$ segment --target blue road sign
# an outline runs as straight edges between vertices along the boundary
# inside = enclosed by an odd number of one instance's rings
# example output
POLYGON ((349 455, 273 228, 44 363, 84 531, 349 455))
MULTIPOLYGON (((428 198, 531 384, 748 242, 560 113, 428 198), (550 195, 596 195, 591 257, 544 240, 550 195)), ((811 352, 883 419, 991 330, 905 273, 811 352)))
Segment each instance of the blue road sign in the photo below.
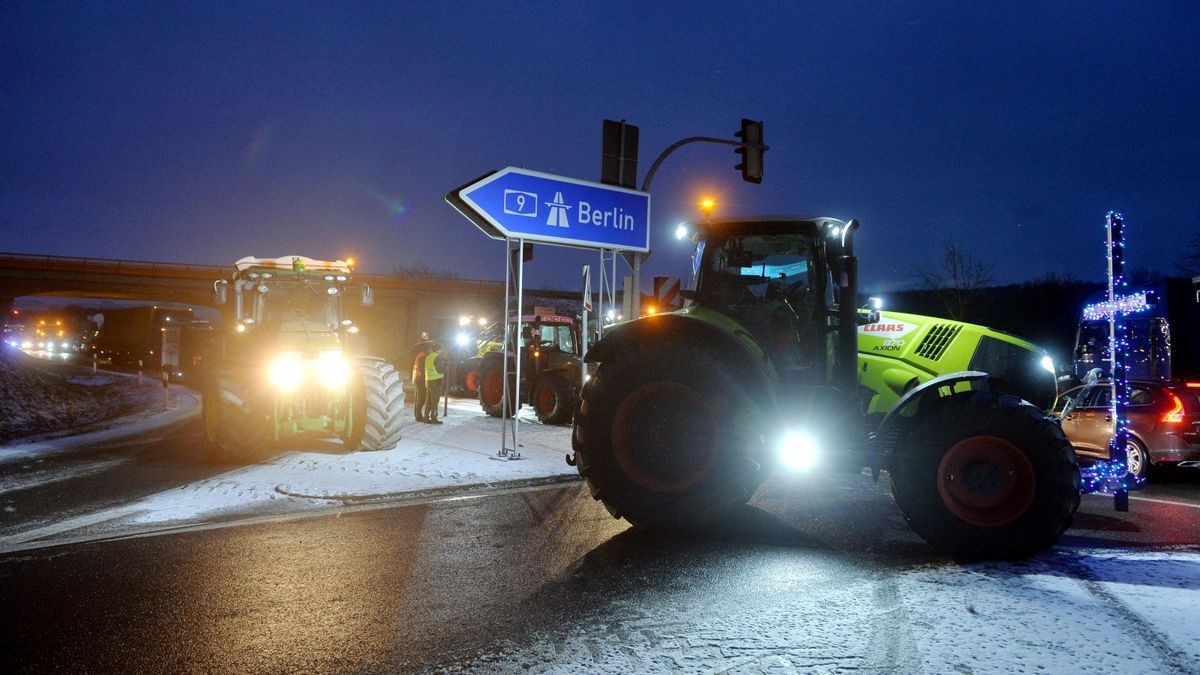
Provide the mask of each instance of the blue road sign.
POLYGON ((492 173, 447 194, 445 199, 491 238, 516 239, 569 246, 645 252, 649 250, 649 226, 650 195, 644 192, 512 167, 508 167, 492 173))

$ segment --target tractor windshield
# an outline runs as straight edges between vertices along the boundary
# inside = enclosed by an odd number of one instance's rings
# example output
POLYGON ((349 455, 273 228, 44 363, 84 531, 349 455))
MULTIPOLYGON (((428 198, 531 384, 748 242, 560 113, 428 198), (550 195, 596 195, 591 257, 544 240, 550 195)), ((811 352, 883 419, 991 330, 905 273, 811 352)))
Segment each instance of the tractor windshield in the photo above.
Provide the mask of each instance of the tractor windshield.
MULTIPOLYGON (((817 281, 812 274, 812 247, 809 238, 800 234, 788 235, 739 235, 707 242, 707 251, 698 273, 698 289, 712 301, 722 306, 770 303, 803 298, 812 291, 817 281)), ((698 253, 702 255, 706 252, 701 249, 698 253)))
POLYGON ((806 371, 819 368, 822 363, 820 338, 821 312, 825 303, 826 280, 818 273, 820 267, 812 237, 803 232, 734 234, 710 236, 698 253, 695 302, 731 316, 758 337, 782 371, 806 371))
POLYGON ((258 294, 262 307, 262 320, 269 324, 277 324, 287 321, 303 320, 324 324, 335 329, 338 324, 338 294, 329 294, 327 285, 321 284, 295 283, 278 283, 269 287, 269 292, 258 294))

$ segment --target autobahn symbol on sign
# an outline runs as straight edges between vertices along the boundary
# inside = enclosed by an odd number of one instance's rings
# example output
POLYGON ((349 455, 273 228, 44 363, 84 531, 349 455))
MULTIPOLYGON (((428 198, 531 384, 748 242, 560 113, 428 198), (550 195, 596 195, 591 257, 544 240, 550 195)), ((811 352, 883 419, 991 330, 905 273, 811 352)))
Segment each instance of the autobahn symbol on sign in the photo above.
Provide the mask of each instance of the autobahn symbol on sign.
POLYGON ((585 181, 513 167, 508 167, 482 177, 447 194, 445 200, 489 236, 498 239, 513 239, 586 248, 644 252, 649 250, 649 223, 650 197, 647 193, 616 186, 585 181))

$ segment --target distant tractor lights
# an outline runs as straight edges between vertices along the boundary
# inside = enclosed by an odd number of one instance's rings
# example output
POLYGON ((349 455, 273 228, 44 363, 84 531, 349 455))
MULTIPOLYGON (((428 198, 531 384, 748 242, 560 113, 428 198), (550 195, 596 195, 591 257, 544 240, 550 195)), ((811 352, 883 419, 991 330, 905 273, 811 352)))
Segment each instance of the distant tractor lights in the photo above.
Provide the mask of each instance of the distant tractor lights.
POLYGON ((795 431, 788 431, 781 436, 776 447, 779 458, 787 468, 797 471, 808 471, 814 468, 818 459, 818 448, 813 438, 807 433, 795 431))
POLYGON ((467 346, 470 340, 470 336, 464 332, 458 332, 455 337, 455 344, 461 347, 467 346))

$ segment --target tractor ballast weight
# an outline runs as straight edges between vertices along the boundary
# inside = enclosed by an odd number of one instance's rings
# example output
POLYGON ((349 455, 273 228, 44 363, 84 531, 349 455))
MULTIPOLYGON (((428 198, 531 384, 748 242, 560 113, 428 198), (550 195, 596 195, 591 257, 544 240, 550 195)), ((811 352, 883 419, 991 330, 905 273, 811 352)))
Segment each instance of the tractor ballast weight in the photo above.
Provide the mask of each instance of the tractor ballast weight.
POLYGON ((1068 526, 1079 501, 1079 476, 1073 453, 1058 425, 1044 413, 1054 401, 1054 375, 1043 351, 1018 338, 972 324, 861 308, 857 305, 857 262, 852 245, 857 223, 827 218, 750 218, 715 221, 698 227, 693 276, 683 309, 618 325, 587 353, 586 360, 598 364, 582 393, 573 436, 573 463, 611 513, 634 524, 661 527, 700 527, 745 502, 774 469, 815 464, 819 471, 889 471, 896 501, 911 526, 932 544, 961 557, 1010 558, 1028 556, 1052 544, 1068 526))
POLYGON ((238 260, 231 280, 218 280, 214 285, 217 304, 225 304, 231 287, 235 299, 208 358, 202 393, 202 412, 209 458, 218 461, 246 462, 261 459, 279 440, 307 432, 339 437, 347 450, 389 448, 399 440, 404 396, 400 375, 382 358, 350 353, 348 339, 359 331, 348 313, 347 290, 361 290, 362 305, 370 305, 370 289, 351 285, 352 269, 345 261, 322 261, 300 256, 286 256, 274 259, 249 257, 238 260))

